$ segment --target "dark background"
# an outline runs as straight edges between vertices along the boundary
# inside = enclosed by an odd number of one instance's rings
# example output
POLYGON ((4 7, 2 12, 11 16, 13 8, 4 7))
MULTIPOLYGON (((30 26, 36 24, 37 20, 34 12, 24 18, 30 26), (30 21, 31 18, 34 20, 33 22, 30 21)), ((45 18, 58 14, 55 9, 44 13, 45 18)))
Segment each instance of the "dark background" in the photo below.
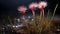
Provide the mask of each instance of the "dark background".
MULTIPOLYGON (((48 5, 45 9, 45 11, 46 13, 49 8, 52 13, 54 9, 59 0, 0 0, 0 17, 4 16, 8 16, 8 15, 12 17, 18 14, 17 8, 20 6, 24 5, 24 6, 28 7, 29 4, 33 2, 46 1, 48 2, 48 5)), ((56 15, 60 16, 60 14, 59 5, 56 11, 56 15)))

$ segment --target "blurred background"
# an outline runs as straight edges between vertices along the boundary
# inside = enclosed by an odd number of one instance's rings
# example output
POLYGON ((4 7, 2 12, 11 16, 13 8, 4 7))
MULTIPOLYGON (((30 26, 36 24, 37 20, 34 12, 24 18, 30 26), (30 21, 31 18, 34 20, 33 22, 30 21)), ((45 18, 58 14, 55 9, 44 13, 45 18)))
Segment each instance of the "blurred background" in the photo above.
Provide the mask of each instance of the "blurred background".
MULTIPOLYGON (((45 16, 48 10, 48 8, 51 11, 52 14, 57 3, 60 4, 58 3, 59 2, 59 0, 0 0, 0 28, 1 28, 1 30, 4 30, 4 28, 8 27, 9 28, 10 27, 24 26, 22 23, 23 20, 22 20, 23 18, 22 18, 22 15, 19 13, 19 11, 17 10, 19 6, 22 6, 22 5, 26 6, 28 8, 29 4, 31 4, 32 2, 37 2, 37 3, 41 1, 46 1, 48 3, 48 6, 45 8, 45 16), (15 25, 10 25, 10 24, 15 24, 15 25), (16 24, 18 23, 19 25, 16 24), (16 23, 16 22, 18 22, 16 23), (14 21, 15 21, 15 22, 14 21)), ((32 20, 32 16, 31 16, 32 15, 31 10, 29 9, 26 11, 25 15, 26 19, 28 19, 30 21, 32 20)), ((57 22, 59 22, 60 23, 59 20, 60 20, 60 10, 59 9, 60 7, 58 6, 58 8, 57 7, 56 13, 54 18, 55 18, 55 20, 57 20, 57 22)), ((39 9, 35 11, 37 15, 38 14, 39 15, 39 9)), ((5 33, 2 33, 5 34, 5 33)), ((60 24, 59 25, 60 25, 60 24)), ((10 30, 10 29, 9 29, 10 30)), ((4 32, 4 31, 3 32, 4 32)))

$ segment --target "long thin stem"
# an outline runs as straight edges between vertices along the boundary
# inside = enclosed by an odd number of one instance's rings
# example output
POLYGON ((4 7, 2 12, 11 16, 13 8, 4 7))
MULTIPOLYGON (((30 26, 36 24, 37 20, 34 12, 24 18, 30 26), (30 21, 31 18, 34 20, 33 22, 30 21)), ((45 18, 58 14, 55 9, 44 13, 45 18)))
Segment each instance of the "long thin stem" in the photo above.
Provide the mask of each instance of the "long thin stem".
POLYGON ((40 20, 38 21, 40 21, 38 29, 41 31, 39 31, 41 34, 44 23, 44 10, 45 9, 41 10, 40 15, 40 20))
POLYGON ((41 10, 40 15, 40 19, 41 21, 44 16, 44 10, 41 10))
POLYGON ((50 21, 51 22, 54 18, 55 13, 58 6, 58 4, 56 4, 56 6, 54 10, 53 15, 50 21))
POLYGON ((33 9, 32 11, 33 17, 34 21, 33 19, 34 30, 36 31, 36 25, 35 20, 36 22, 35 17, 35 13, 33 9))

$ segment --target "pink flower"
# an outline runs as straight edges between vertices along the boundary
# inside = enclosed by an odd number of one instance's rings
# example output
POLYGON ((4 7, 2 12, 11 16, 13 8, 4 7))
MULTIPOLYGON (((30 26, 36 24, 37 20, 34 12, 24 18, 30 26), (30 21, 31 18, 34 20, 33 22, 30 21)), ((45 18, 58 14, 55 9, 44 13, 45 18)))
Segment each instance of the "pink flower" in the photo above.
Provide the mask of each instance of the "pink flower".
POLYGON ((22 6, 18 8, 18 10, 21 14, 25 14, 25 13, 27 9, 25 6, 22 6))
POLYGON ((29 8, 32 10, 36 10, 37 6, 38 7, 37 3, 33 3, 29 5, 29 8))
POLYGON ((40 9, 44 9, 47 5, 47 2, 41 1, 38 6, 40 9))

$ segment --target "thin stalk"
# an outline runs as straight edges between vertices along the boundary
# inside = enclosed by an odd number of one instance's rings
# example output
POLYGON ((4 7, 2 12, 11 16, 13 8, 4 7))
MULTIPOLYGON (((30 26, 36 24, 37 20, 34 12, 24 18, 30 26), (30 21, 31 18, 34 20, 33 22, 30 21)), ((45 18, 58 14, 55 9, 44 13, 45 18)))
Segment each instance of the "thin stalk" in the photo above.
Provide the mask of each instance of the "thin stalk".
POLYGON ((40 15, 40 19, 41 21, 44 16, 44 10, 45 9, 41 10, 40 15))
POLYGON ((53 15, 50 21, 51 22, 54 18, 55 13, 58 6, 58 4, 56 4, 56 6, 54 10, 53 15))
POLYGON ((49 15, 49 13, 50 9, 49 11, 48 9, 47 19, 49 15))
POLYGON ((32 11, 33 17, 34 21, 33 19, 33 24, 35 32, 37 31, 36 27, 36 23, 35 20, 36 22, 35 17, 35 13, 33 9, 32 11))
POLYGON ((41 23, 44 19, 44 10, 45 9, 41 10, 40 15, 40 21, 41 23))
POLYGON ((40 33, 41 34, 44 23, 44 10, 45 9, 41 10, 40 15, 40 20, 38 21, 40 21, 38 29, 41 31, 39 31, 40 33))

